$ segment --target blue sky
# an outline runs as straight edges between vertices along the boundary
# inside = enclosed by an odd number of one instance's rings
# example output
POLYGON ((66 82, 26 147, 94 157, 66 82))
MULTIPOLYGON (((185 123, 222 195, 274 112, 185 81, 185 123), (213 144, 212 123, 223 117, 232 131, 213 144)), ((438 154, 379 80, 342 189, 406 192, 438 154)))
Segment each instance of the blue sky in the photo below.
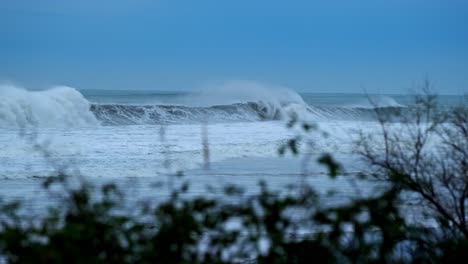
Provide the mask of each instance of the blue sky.
POLYGON ((424 78, 431 78, 439 93, 467 93, 468 86, 468 0, 359 0, 298 1, 252 0, 168 0, 127 0, 74 1, 56 0, 16 0, 12 1, 0 1, 0 80, 17 83, 29 88, 39 88, 60 84, 86 89, 128 89, 185 90, 229 80, 253 80, 308 92, 344 92, 405 93, 424 78))

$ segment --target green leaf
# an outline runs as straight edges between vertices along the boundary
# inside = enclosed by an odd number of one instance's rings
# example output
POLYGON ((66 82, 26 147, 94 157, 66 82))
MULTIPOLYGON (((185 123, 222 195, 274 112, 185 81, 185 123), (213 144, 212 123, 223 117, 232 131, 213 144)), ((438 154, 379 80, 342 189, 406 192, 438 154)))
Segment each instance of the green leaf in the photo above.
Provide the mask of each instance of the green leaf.
POLYGON ((318 160, 319 163, 327 167, 328 168, 328 172, 330 177, 334 178, 337 176, 340 169, 340 164, 336 162, 330 154, 323 154, 318 160))

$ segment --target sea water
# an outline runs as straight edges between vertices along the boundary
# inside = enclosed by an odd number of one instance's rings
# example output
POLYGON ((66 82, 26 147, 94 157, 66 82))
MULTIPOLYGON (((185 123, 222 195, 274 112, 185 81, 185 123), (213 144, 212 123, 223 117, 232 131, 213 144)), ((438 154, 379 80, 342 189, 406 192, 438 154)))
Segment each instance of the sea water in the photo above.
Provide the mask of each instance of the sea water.
MULTIPOLYGON (((16 197, 27 197, 43 178, 61 171, 79 175, 93 182, 108 181, 124 182, 124 188, 141 190, 150 182, 167 179, 167 175, 185 174, 185 179, 201 186, 193 190, 203 193, 201 185, 211 184, 240 183, 247 187, 255 185, 260 180, 264 180, 271 185, 279 187, 296 181, 305 173, 314 176, 319 189, 324 186, 344 188, 345 182, 328 181, 325 168, 319 166, 314 160, 322 153, 332 153, 348 172, 359 172, 361 164, 355 153, 354 141, 358 139, 360 132, 376 133, 379 129, 374 110, 378 108, 388 111, 405 111, 412 103, 411 96, 395 95, 327 94, 299 93, 289 89, 269 88, 248 84, 234 84, 218 89, 187 92, 171 92, 120 90, 89 90, 66 87, 55 87, 47 90, 33 91, 11 86, 1 86, 0 91, 0 195, 16 197), (292 118, 315 125, 315 129, 308 133, 307 142, 301 146, 302 155, 295 157, 289 154, 279 159, 278 149, 301 131, 297 128, 290 128, 286 125, 292 118), (304 166, 305 152, 309 160, 304 166)), ((447 105, 454 104, 458 98, 454 96, 441 96, 441 102, 447 105)))

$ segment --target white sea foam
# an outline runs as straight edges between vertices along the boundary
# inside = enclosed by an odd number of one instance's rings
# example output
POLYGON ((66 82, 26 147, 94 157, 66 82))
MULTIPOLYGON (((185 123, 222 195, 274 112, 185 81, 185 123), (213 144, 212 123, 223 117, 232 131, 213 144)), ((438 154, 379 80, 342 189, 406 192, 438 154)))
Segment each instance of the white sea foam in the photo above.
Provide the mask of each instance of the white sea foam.
MULTIPOLYGON (((49 142, 46 146, 51 156, 44 158, 40 152, 36 152, 31 144, 26 139, 19 136, 14 129, 0 129, 0 179, 7 177, 24 178, 35 176, 47 176, 53 173, 56 165, 67 165, 80 170, 83 175, 93 177, 117 178, 126 177, 155 177, 165 172, 163 165, 165 158, 169 158, 171 171, 186 170, 198 167, 203 161, 202 137, 200 124, 175 124, 166 126, 166 142, 160 142, 159 127, 151 126, 107 126, 72 128, 42 128, 38 130, 40 136, 38 142, 49 142)), ((208 125, 208 136, 210 151, 210 161, 215 162, 233 158, 278 157, 278 148, 296 133, 292 130, 288 129, 282 121, 269 121, 267 122, 253 122, 221 123, 208 125)), ((336 153, 349 153, 352 149, 349 138, 355 135, 352 131, 363 124, 353 122, 338 122, 334 123, 319 123, 319 127, 334 136, 327 138, 322 138, 320 133, 311 133, 311 140, 315 143, 313 149, 309 150, 318 153, 332 150, 336 153)))
POLYGON ((47 90, 39 91, 30 91, 10 85, 0 86, 0 127, 64 127, 93 126, 99 123, 90 110, 90 104, 76 89, 64 86, 56 87, 47 90))

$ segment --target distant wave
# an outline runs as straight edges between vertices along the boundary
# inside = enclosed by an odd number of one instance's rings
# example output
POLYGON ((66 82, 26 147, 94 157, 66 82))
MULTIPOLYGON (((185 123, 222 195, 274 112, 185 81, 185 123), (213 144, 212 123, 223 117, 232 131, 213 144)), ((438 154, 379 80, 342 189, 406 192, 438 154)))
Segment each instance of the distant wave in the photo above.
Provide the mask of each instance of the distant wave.
POLYGON ((371 95, 368 99, 361 100, 361 101, 356 103, 348 104, 343 105, 343 107, 348 108, 354 108, 363 109, 363 108, 370 109, 381 108, 396 107, 394 108, 406 107, 406 106, 399 103, 393 98, 388 96, 380 95, 371 95))

